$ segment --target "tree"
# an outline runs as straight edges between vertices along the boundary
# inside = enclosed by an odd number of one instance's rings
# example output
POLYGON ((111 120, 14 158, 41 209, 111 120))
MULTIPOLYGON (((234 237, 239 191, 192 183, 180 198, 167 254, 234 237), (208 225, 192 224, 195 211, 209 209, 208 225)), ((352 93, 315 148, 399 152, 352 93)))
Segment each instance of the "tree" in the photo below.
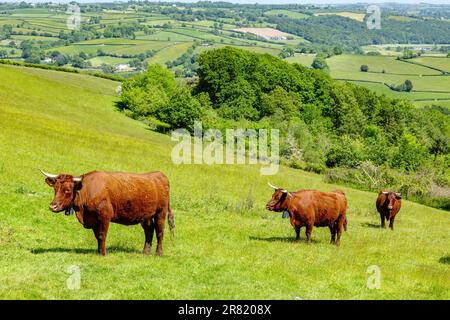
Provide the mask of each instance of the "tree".
POLYGON ((158 110, 168 104, 171 98, 175 93, 177 89, 177 85, 174 76, 165 68, 157 64, 154 64, 149 67, 147 71, 125 81, 122 87, 121 104, 122 108, 130 110, 134 117, 156 116, 158 110))
POLYGON ((368 72, 369 71, 369 67, 366 65, 361 65, 360 67, 360 71, 363 72, 368 72))
POLYGON ((54 61, 54 63, 58 66, 63 66, 69 63, 70 61, 70 60, 68 56, 64 54, 59 54, 53 57, 54 61))
POLYGON ((405 90, 403 91, 410 92, 411 92, 413 88, 413 84, 412 83, 410 80, 405 80, 404 86, 405 90))
POLYGON ((177 90, 176 94, 173 95, 167 104, 162 105, 157 111, 157 118, 162 121, 170 125, 172 129, 181 128, 185 128, 192 132, 193 132, 194 121, 200 119, 204 113, 199 102, 191 96, 190 91, 186 88, 182 88, 177 90))
POLYGON ((320 56, 316 56, 311 66, 312 68, 320 70, 327 69, 328 69, 328 66, 326 62, 324 57, 320 56))
POLYGON ((9 55, 8 54, 6 50, 0 50, 0 59, 5 58, 9 55))
POLYGON ((283 48, 279 55, 280 58, 285 59, 285 58, 293 56, 295 54, 295 50, 294 49, 290 47, 285 47, 287 48, 283 48))
POLYGON ((110 65, 103 63, 101 66, 102 71, 107 74, 111 74, 114 73, 114 67, 110 65))
POLYGON ((395 153, 391 162, 391 165, 395 168, 405 169, 409 171, 413 171, 418 169, 422 165, 426 158, 426 149, 420 144, 415 136, 411 134, 403 134, 399 142, 399 146, 396 153, 395 153))
POLYGON ((343 50, 341 46, 335 46, 333 49, 333 54, 336 55, 341 55, 343 52, 343 50))
POLYGON ((351 168, 357 167, 361 162, 364 159, 363 146, 360 142, 352 139, 348 136, 344 135, 337 141, 332 145, 329 151, 326 155, 326 165, 329 167, 337 167, 341 166, 351 168))

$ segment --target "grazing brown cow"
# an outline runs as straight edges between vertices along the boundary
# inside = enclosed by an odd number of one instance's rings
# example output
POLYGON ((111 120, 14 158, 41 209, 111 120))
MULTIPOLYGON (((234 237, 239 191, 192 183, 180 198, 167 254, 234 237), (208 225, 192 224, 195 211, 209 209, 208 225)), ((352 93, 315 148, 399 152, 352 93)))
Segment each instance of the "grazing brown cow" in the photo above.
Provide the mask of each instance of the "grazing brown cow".
POLYGON ((174 224, 174 218, 170 208, 169 197, 169 182, 166 176, 161 172, 138 174, 114 172, 92 172, 76 177, 65 174, 55 175, 41 171, 46 177, 45 181, 50 186, 54 188, 55 196, 49 207, 51 211, 56 212, 66 211, 66 215, 75 212, 78 220, 85 228, 93 230, 98 243, 98 255, 106 255, 105 242, 110 222, 128 225, 141 224, 144 230, 145 236, 144 254, 148 254, 151 248, 154 230, 156 229, 157 243, 156 253, 161 256, 165 222, 167 216, 171 233, 173 234, 174 224))
POLYGON ((296 239, 299 240, 300 230, 302 226, 306 226, 306 232, 307 242, 311 243, 311 235, 313 227, 329 227, 331 234, 331 242, 339 246, 342 232, 343 229, 347 230, 347 221, 346 217, 347 203, 344 192, 337 190, 333 192, 323 192, 315 190, 300 190, 296 192, 289 192, 285 189, 276 187, 269 184, 275 191, 271 199, 265 207, 269 210, 277 212, 288 211, 291 224, 296 231, 296 239))
POLYGON ((381 227, 385 229, 385 219, 389 221, 389 228, 394 231, 394 222, 395 218, 401 207, 401 198, 400 193, 396 193, 392 191, 388 190, 386 191, 380 191, 377 198, 376 203, 376 207, 380 215, 381 221, 381 227))

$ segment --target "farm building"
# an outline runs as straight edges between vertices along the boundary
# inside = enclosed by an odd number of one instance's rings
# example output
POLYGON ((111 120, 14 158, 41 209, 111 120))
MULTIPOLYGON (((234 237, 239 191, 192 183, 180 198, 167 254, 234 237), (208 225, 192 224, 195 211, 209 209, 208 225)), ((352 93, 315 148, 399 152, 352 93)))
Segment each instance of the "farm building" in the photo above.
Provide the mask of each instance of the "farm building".
POLYGON ((115 66, 115 70, 119 72, 122 71, 133 71, 134 69, 129 66, 131 65, 123 63, 121 64, 119 64, 115 66))

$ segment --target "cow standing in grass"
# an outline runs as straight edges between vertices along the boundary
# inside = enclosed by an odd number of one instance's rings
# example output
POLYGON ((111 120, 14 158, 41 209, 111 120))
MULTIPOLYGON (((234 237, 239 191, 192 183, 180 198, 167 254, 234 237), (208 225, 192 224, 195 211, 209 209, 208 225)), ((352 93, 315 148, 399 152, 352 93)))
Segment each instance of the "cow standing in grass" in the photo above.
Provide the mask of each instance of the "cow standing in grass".
POLYGON ((335 244, 339 246, 343 229, 347 230, 347 221, 346 217, 347 201, 344 192, 337 190, 333 192, 323 192, 315 190, 300 190, 296 192, 289 192, 285 189, 268 184, 275 190, 271 200, 267 203, 266 208, 271 211, 280 212, 287 211, 289 215, 291 224, 296 231, 296 239, 299 240, 300 230, 302 226, 306 226, 306 232, 307 242, 311 243, 311 234, 314 227, 329 227, 331 234, 331 243, 335 244))
POLYGON ((51 211, 56 212, 66 211, 66 214, 76 213, 76 217, 85 228, 93 230, 98 243, 98 255, 106 255, 105 242, 110 222, 128 225, 141 224, 144 230, 145 236, 144 254, 148 254, 151 248, 154 230, 156 230, 157 244, 156 255, 161 255, 163 250, 162 246, 165 222, 167 216, 171 232, 173 235, 174 223, 174 218, 170 208, 169 197, 169 182, 166 176, 161 172, 138 174, 115 172, 92 172, 76 177, 66 174, 54 175, 42 171, 46 178, 46 183, 54 189, 55 195, 49 207, 51 211))
POLYGON ((396 216, 400 210, 401 206, 401 198, 400 194, 389 190, 385 191, 380 191, 378 195, 376 202, 376 207, 380 215, 381 223, 381 228, 386 228, 385 224, 385 220, 389 221, 389 228, 394 231, 394 222, 396 216))

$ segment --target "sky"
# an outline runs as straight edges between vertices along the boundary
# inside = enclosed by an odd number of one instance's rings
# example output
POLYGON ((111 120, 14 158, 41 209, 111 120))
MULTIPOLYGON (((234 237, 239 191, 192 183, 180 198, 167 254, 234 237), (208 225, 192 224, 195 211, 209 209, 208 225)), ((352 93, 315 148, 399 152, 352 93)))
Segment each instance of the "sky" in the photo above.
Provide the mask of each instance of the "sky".
MULTIPOLYGON (((337 4, 360 3, 365 3, 370 4, 391 2, 406 4, 416 4, 420 3, 439 4, 450 4, 450 0, 384 0, 221 0, 223 1, 235 3, 249 3, 272 4, 337 4)), ((26 2, 69 2, 73 0, 23 0, 26 2)), ((80 3, 93 2, 112 2, 115 0, 75 0, 80 3)), ((180 0, 176 1, 164 0, 170 2, 198 2, 195 0, 180 0)), ((0 2, 19 2, 22 0, 0 0, 0 2)), ((155 2, 159 2, 159 0, 155 1, 149 0, 155 2)))

